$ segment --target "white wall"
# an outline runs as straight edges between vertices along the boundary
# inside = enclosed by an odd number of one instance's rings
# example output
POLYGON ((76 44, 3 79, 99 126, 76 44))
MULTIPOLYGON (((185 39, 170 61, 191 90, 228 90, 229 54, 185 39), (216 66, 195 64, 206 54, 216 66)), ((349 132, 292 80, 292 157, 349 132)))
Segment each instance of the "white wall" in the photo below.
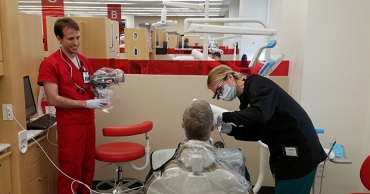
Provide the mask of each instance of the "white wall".
MULTIPOLYGON (((256 18, 260 20, 265 22, 267 21, 268 11, 268 4, 269 0, 242 0, 240 1, 239 10, 239 18, 256 18)), ((256 51, 260 46, 260 45, 264 44, 268 41, 268 37, 266 36, 248 35, 243 35, 239 44, 240 53, 242 54, 246 54, 248 58, 248 59, 252 59, 256 51)), ((246 23, 244 24, 239 24, 239 25, 247 28, 251 28, 264 29, 264 27, 259 24, 253 23, 246 23)))
MULTIPOLYGON (((225 17, 230 18, 238 18, 239 16, 239 10, 240 4, 239 0, 232 0, 230 3, 229 10, 225 17)), ((223 45, 227 46, 231 48, 235 48, 234 47, 235 42, 239 42, 240 44, 241 38, 237 38, 239 39, 235 39, 225 40, 223 41, 223 45)), ((237 26, 241 24, 235 23, 225 23, 225 26, 237 26)))
POLYGON ((301 89, 303 61, 303 43, 306 29, 307 11, 307 0, 302 0, 298 1, 294 0, 271 0, 270 3, 269 16, 268 20, 271 27, 276 29, 279 31, 275 37, 277 41, 277 45, 271 50, 271 56, 282 53, 286 54, 285 59, 289 60, 290 64, 289 68, 290 86, 289 92, 291 96, 299 102, 301 95, 301 89))
POLYGON ((125 19, 125 27, 128 28, 134 28, 134 23, 135 25, 134 21, 135 23, 134 17, 135 19, 134 15, 122 15, 121 18, 124 19, 125 19))
MULTIPOLYGON (((370 25, 368 22, 370 1, 364 0, 353 1, 339 0, 310 0, 308 2, 306 32, 304 38, 304 49, 296 54, 303 53, 302 89, 301 102, 315 123, 325 128, 325 133, 319 137, 324 146, 335 140, 346 147, 347 157, 353 160, 353 164, 345 166, 331 163, 327 163, 324 180, 323 193, 345 193, 361 190, 362 186, 359 177, 359 169, 362 162, 365 157, 365 153, 369 153, 369 139, 369 119, 370 58, 368 58, 370 25)), ((288 34, 293 35, 296 31, 292 31, 288 34)), ((295 17, 292 9, 290 15, 295 17)), ((288 1, 284 1, 285 6, 288 1)))

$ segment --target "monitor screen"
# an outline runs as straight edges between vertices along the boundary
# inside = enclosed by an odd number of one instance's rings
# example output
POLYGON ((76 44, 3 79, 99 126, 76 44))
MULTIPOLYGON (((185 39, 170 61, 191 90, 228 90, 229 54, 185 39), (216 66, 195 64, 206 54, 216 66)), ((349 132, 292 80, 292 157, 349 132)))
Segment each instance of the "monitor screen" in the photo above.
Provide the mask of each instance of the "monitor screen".
POLYGON ((24 90, 25 100, 25 104, 26 118, 28 122, 30 118, 37 113, 37 108, 35 104, 34 98, 30 81, 29 76, 25 76, 23 79, 24 83, 24 90))

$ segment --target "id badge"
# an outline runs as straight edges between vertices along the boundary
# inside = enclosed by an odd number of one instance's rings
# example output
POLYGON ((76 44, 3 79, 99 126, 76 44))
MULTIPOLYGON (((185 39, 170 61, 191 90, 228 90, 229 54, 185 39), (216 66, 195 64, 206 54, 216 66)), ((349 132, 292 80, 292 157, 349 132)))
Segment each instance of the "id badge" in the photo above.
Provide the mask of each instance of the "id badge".
POLYGON ((286 156, 299 157, 298 148, 296 147, 287 147, 283 146, 284 154, 286 156))
POLYGON ((84 71, 83 74, 83 79, 85 84, 90 82, 90 77, 89 72, 84 71))

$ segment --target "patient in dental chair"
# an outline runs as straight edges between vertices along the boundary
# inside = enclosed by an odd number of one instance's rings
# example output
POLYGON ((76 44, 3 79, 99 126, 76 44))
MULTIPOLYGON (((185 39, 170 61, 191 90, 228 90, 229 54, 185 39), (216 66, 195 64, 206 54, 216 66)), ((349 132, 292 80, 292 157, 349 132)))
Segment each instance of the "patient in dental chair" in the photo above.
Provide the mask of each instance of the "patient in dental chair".
POLYGON ((186 139, 179 144, 177 149, 168 149, 158 150, 152 153, 151 158, 151 170, 148 175, 144 190, 145 194, 174 193, 223 193, 253 193, 251 184, 249 178, 249 174, 244 164, 245 161, 243 153, 238 149, 228 148, 216 148, 212 143, 210 139, 210 132, 214 130, 212 109, 208 102, 201 100, 194 100, 190 106, 185 109, 183 116, 183 122, 182 127, 184 128, 186 139))

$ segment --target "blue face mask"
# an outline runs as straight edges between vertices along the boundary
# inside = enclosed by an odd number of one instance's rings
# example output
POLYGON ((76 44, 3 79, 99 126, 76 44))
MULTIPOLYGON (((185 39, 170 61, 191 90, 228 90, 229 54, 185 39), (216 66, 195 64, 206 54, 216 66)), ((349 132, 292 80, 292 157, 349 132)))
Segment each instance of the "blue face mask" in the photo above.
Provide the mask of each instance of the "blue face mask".
POLYGON ((219 97, 225 101, 231 101, 236 98, 237 94, 236 87, 231 87, 227 85, 224 85, 224 87, 222 95, 219 97))

